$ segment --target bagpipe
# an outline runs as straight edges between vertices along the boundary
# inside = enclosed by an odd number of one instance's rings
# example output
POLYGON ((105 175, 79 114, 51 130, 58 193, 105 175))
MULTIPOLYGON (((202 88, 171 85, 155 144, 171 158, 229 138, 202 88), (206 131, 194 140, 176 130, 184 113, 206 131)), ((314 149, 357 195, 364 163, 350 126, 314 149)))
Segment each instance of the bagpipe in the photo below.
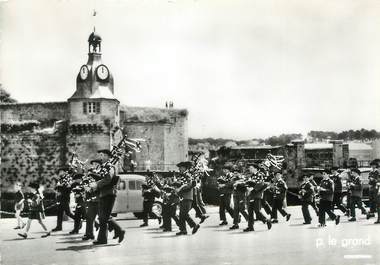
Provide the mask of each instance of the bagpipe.
MULTIPOLYGON (((96 193, 91 188, 91 184, 96 182, 104 178, 123 156, 131 156, 135 152, 141 152, 141 141, 145 141, 142 139, 131 139, 124 135, 120 142, 111 149, 111 154, 108 160, 104 163, 88 170, 84 167, 85 163, 77 159, 77 164, 82 166, 83 171, 87 171, 82 177, 81 184, 77 188, 77 193, 82 193, 86 201, 96 198, 96 193)), ((119 179, 116 175, 112 180, 112 185, 116 185, 119 179)))
POLYGON ((272 167, 276 168, 276 169, 281 171, 282 170, 282 166, 284 161, 284 157, 282 156, 278 156, 270 154, 267 154, 266 159, 261 163, 263 164, 269 168, 272 166, 272 167))
POLYGON ((77 173, 79 170, 84 164, 84 162, 83 162, 78 159, 78 155, 74 152, 73 152, 70 160, 68 164, 68 169, 66 169, 64 175, 61 176, 58 182, 58 185, 56 186, 60 187, 60 186, 68 189, 71 188, 71 187, 73 183, 73 175, 77 173))
POLYGON ((150 193, 155 197, 158 198, 161 196, 161 190, 158 188, 161 187, 161 182, 159 177, 155 172, 151 172, 150 174, 146 176, 146 183, 142 184, 143 194, 143 196, 145 192, 150 193))
POLYGON ((217 181, 218 185, 224 185, 231 182, 233 177, 233 174, 232 173, 228 173, 228 174, 223 175, 217 178, 217 181))
POLYGON ((134 152, 140 152, 142 148, 141 147, 141 141, 145 141, 142 139, 131 139, 126 136, 128 135, 124 135, 120 142, 115 146, 111 149, 111 154, 109 160, 105 162, 105 163, 101 165, 98 173, 100 176, 100 178, 102 178, 107 174, 108 174, 111 168, 119 161, 121 157, 125 156, 130 157, 133 153, 134 152))
POLYGON ((187 162, 185 162, 191 164, 189 168, 185 173, 178 174, 177 173, 175 182, 176 182, 175 186, 181 186, 185 184, 189 184, 191 182, 198 182, 206 176, 209 176, 209 172, 213 170, 208 167, 208 162, 203 156, 202 158, 202 154, 198 154, 193 156, 191 161, 187 162))

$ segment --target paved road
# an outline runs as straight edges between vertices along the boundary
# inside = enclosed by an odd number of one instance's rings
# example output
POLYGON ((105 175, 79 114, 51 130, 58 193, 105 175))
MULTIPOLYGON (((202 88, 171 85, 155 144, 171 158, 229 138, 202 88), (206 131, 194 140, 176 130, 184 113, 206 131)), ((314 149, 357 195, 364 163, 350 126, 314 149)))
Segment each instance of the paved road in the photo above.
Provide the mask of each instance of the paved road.
MULTIPOLYGON (((336 226, 332 221, 328 222, 328 226, 324 228, 317 228, 315 224, 303 226, 299 207, 288 207, 293 216, 288 223, 282 218, 279 224, 274 225, 272 231, 267 231, 266 226, 261 223, 255 225, 255 232, 247 233, 218 226, 219 221, 216 207, 209 207, 210 217, 202 226, 197 234, 177 237, 172 233, 164 233, 160 231, 156 220, 150 220, 150 226, 145 228, 138 228, 141 221, 131 218, 127 215, 119 217, 121 226, 126 229, 126 240, 119 245, 110 238, 108 246, 94 246, 89 242, 81 242, 81 235, 68 235, 74 223, 70 222, 64 222, 64 231, 47 238, 39 238, 42 234, 38 223, 33 223, 29 239, 24 240, 17 237, 16 230, 11 229, 14 225, 15 219, 0 219, 1 257, 1 264, 10 265, 57 264, 100 264, 104 265, 131 264, 179 264, 183 265, 204 264, 219 264, 223 265, 238 264, 324 264, 380 264, 380 225, 373 225, 373 219, 367 221, 364 216, 356 223, 348 223, 344 216, 340 225, 336 226)), ((48 217, 46 221, 49 228, 54 228, 55 217, 48 217)), ((247 223, 243 222, 241 228, 245 227, 247 223)), ((315 216, 313 222, 317 220, 315 216)))

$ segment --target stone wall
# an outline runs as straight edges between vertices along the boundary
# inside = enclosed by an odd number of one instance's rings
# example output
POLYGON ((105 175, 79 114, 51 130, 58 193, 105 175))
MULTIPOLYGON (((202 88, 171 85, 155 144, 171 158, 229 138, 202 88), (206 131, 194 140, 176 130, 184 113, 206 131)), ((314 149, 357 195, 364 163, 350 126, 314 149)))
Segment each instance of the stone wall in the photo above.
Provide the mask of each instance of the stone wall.
POLYGON ((150 169, 153 170, 160 170, 160 171, 165 169, 165 158, 164 153, 165 145, 164 141, 165 135, 165 124, 145 123, 131 123, 123 122, 122 125, 124 129, 124 133, 130 138, 141 138, 145 140, 142 144, 142 151, 134 155, 133 158, 137 164, 137 170, 145 170, 146 168, 147 161, 150 161, 150 169))
POLYGON ((188 160, 188 136, 187 121, 187 117, 178 117, 175 123, 166 126, 165 129, 165 170, 168 171, 177 170, 176 164, 180 163, 179 162, 188 160))
POLYGON ((24 133, 10 134, 1 134, 1 163, 0 167, 1 173, 1 191, 8 190, 15 181, 20 181, 25 187, 32 181, 38 181, 46 184, 48 189, 51 185, 52 178, 56 175, 56 169, 65 164, 65 136, 63 133, 57 132, 53 134, 30 132, 22 132, 24 133))
POLYGON ((36 120, 41 122, 41 126, 52 126, 56 120, 66 120, 68 117, 68 106, 67 102, 49 102, 47 103, 20 103, 4 104, 0 104, 0 110, 1 118, 0 116, 2 122, 18 121, 27 120, 36 120))
MULTIPOLYGON (((71 118, 68 102, 30 103, 0 104, 1 120, 3 124, 12 124, 17 130, 2 131, 1 140, 1 190, 7 189, 15 181, 21 181, 25 186, 35 180, 45 182, 48 188, 51 184, 51 180, 58 168, 65 165, 73 152, 77 153, 81 161, 97 158, 97 150, 111 147, 112 142, 119 142, 113 139, 118 128, 117 123, 118 102, 110 100, 101 101, 102 112, 110 116, 109 127, 105 122, 104 117, 89 118, 82 120, 78 118, 74 124, 70 124, 71 118), (38 124, 27 129, 20 126, 24 123, 38 124)), ((187 160, 188 146, 187 117, 187 111, 180 109, 167 109, 120 106, 120 128, 132 138, 142 138, 146 140, 142 145, 142 152, 135 154, 133 158, 138 164, 137 170, 146 170, 148 160, 150 162, 150 169, 162 171, 176 170, 176 164, 181 161, 187 160)), ((83 113, 83 103, 76 106, 77 111, 83 113)))
POLYGON ((90 134, 68 134, 66 139, 67 143, 67 159, 70 159, 71 154, 75 152, 80 160, 85 161, 87 160, 88 164, 93 159, 97 159, 98 155, 97 151, 101 149, 110 149, 110 135, 105 133, 94 133, 90 134))
POLYGON ((150 161, 150 170, 165 170, 163 171, 177 170, 176 164, 180 162, 188 159, 188 146, 187 111, 183 109, 171 109, 149 108, 121 106, 120 117, 120 125, 128 136, 132 138, 142 138, 146 140, 143 144, 143 151, 135 155, 134 159, 138 164, 137 170, 146 170, 147 166, 147 161, 150 161))

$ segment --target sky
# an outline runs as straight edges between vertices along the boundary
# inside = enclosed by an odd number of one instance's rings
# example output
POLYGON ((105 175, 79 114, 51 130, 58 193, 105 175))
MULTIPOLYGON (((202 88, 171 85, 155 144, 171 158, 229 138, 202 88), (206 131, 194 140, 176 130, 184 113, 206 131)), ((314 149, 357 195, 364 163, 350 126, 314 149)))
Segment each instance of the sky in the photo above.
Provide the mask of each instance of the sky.
POLYGON ((20 102, 66 101, 74 92, 76 79, 80 66, 86 63, 88 48, 87 39, 94 26, 103 39, 102 45, 103 61, 113 74, 115 82, 115 94, 122 104, 134 106, 164 107, 166 101, 174 101, 174 108, 186 108, 189 112, 189 136, 194 138, 219 137, 237 139, 263 138, 284 133, 306 133, 311 130, 338 131, 363 128, 380 130, 380 1, 374 0, 186 0, 80 0, 0 0, 0 83, 20 102), (92 16, 94 8, 98 16, 92 16))

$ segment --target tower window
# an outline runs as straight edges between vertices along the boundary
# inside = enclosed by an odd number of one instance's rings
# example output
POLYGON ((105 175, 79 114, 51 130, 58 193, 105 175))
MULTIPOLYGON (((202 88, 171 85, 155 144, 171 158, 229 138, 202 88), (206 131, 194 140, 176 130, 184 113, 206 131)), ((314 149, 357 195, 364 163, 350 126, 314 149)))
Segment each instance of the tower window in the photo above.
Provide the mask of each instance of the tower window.
POLYGON ((100 114, 101 110, 100 106, 100 102, 83 102, 83 113, 86 114, 100 114))
POLYGON ((87 114, 87 103, 85 102, 83 102, 83 113, 86 114, 87 114))

